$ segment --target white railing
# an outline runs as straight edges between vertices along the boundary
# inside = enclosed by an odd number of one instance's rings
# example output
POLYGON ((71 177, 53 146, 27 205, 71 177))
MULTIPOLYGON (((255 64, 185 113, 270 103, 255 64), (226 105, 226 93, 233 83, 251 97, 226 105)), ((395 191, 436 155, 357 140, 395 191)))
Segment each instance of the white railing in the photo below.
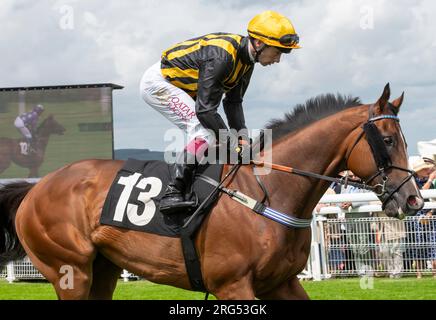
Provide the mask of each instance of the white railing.
POLYGON ((436 217, 415 216, 400 220, 386 217, 374 216, 367 218, 326 219, 323 223, 323 231, 325 235, 322 245, 326 259, 322 267, 323 275, 326 278, 333 276, 337 277, 374 275, 381 276, 399 277, 406 274, 411 275, 418 275, 427 274, 433 271, 432 261, 436 259, 436 217))
MULTIPOLYGON (((379 202, 376 204, 368 205, 357 208, 350 211, 351 213, 356 212, 378 212, 382 211, 380 202, 375 194, 371 192, 365 193, 358 193, 342 194, 324 195, 319 202, 322 204, 337 203, 350 202, 354 203, 379 202)), ((427 201, 425 203, 424 209, 432 209, 436 208, 436 188, 429 190, 421 190, 421 193, 424 199, 430 199, 434 198, 435 202, 427 201)), ((337 207, 323 207, 318 214, 338 213, 337 207)))
POLYGON ((26 280, 45 279, 43 275, 35 268, 27 256, 24 259, 12 262, 9 263, 6 267, 6 272, 2 274, 6 279, 10 283, 17 280, 26 280))
MULTIPOLYGON (((314 212, 314 219, 312 225, 312 240, 310 257, 305 270, 300 274, 298 278, 306 279, 321 280, 340 275, 355 276, 360 274, 355 266, 338 270, 337 265, 339 263, 336 250, 343 250, 350 255, 359 243, 350 242, 331 241, 332 237, 338 236, 336 231, 340 230, 341 226, 345 227, 344 237, 352 239, 353 235, 347 231, 347 227, 352 225, 359 231, 352 234, 369 237, 380 236, 380 228, 385 228, 387 223, 394 221, 402 222, 400 220, 380 217, 362 218, 352 218, 353 213, 370 213, 381 212, 381 205, 374 193, 356 193, 352 194, 325 195, 319 202, 325 204, 336 204, 344 202, 374 202, 374 204, 368 204, 355 208, 344 210, 335 205, 321 208, 319 212, 314 212), (327 215, 337 215, 332 219, 327 215), (347 218, 343 220, 346 213, 347 218)), ((39 279, 44 278, 33 266, 27 258, 22 261, 11 262, 6 268, 0 271, 0 277, 5 277, 11 282, 18 279, 39 279)), ((409 217, 403 221, 409 229, 405 230, 406 237, 399 242, 399 246, 408 249, 415 250, 426 249, 435 244, 418 241, 411 228, 418 223, 418 217, 409 217)), ((376 255, 374 248, 387 251, 391 250, 388 244, 381 241, 360 244, 372 250, 372 254, 366 262, 373 267, 379 263, 387 267, 389 260, 376 255)), ((402 273, 428 272, 427 261, 423 258, 412 257, 415 264, 402 269, 402 273)), ((436 203, 427 199, 436 198, 436 190, 422 190, 422 195, 426 200, 424 209, 436 209, 436 203)), ((425 231, 426 236, 436 231, 433 227, 436 223, 436 216, 427 220, 431 228, 425 231)), ((346 257, 343 264, 355 265, 354 258, 346 257)), ((121 277, 126 281, 134 275, 124 271, 121 277)), ((385 269, 380 272, 387 274, 391 270, 385 269)), ((379 272, 376 267, 370 272, 379 272)), ((385 238, 388 233, 384 232, 385 238)))
MULTIPOLYGON (((376 275, 397 277, 399 269, 401 274, 420 274, 429 272, 429 259, 425 258, 426 252, 436 246, 436 217, 432 217, 425 220, 425 224, 421 223, 420 217, 408 217, 404 220, 375 216, 382 211, 381 204, 373 192, 360 193, 329 195, 323 196, 319 203, 329 205, 319 209, 319 212, 314 212, 314 221, 312 225, 312 248, 310 256, 311 266, 311 272, 308 276, 315 280, 327 279, 333 276, 355 276, 364 273, 372 273, 376 275), (350 201, 355 207, 350 207, 346 211, 336 204, 350 201), (360 259, 356 254, 359 250, 365 252, 365 259, 360 259), (353 218, 353 214, 361 215, 367 213, 367 218, 353 218), (401 237, 398 233, 399 228, 403 230, 401 237), (360 266, 368 270, 359 270, 360 266), (395 258, 396 262, 389 261, 395 258), (401 268, 397 265, 404 264, 401 268), (391 270, 394 266, 397 270, 391 270), (370 217, 371 212, 375 215, 370 217)), ((425 200, 424 209, 436 209, 436 204, 431 199, 436 197, 436 190, 422 190, 421 193, 425 200)))

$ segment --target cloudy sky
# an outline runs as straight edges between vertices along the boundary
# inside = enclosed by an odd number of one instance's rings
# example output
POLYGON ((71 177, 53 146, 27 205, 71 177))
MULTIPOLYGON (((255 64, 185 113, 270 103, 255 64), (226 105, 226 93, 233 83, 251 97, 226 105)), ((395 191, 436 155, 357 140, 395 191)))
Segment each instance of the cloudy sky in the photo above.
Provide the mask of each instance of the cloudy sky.
POLYGON ((139 79, 148 66, 158 61, 162 51, 175 43, 195 36, 218 31, 245 34, 248 21, 256 14, 267 9, 278 11, 290 18, 299 34, 303 48, 283 57, 282 63, 267 67, 257 66, 245 98, 246 123, 251 128, 262 128, 268 119, 279 116, 294 106, 320 93, 337 92, 359 96, 365 103, 374 102, 379 96, 385 83, 390 82, 393 96, 397 98, 404 90, 406 95, 400 116, 411 154, 417 153, 416 141, 436 139, 436 131, 436 2, 431 0, 363 0, 359 1, 337 0, 310 1, 302 0, 289 1, 159 0, 51 0, 0 0, 0 87, 51 85, 110 82, 124 86, 123 90, 114 93, 115 148, 148 148, 154 150, 165 150, 164 132, 173 125, 139 99, 139 79))

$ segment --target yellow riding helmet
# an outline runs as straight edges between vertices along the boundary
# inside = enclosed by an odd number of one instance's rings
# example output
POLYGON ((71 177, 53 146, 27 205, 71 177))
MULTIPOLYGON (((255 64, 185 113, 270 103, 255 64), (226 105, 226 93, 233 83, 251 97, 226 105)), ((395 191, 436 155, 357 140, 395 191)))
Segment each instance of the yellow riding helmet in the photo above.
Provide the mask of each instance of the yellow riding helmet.
POLYGON ((289 49, 296 49, 301 48, 298 44, 299 38, 296 33, 293 25, 289 19, 279 13, 269 10, 256 15, 248 24, 248 34, 252 37, 260 40, 268 45, 280 48, 289 49))

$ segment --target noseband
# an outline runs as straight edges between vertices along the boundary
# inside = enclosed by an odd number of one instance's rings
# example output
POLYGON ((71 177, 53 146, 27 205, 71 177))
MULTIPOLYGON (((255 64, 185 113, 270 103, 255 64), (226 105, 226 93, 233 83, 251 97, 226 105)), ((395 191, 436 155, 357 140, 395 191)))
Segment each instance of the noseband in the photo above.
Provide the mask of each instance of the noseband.
MULTIPOLYGON (((400 120, 398 116, 392 115, 387 115, 373 116, 373 111, 372 113, 373 106, 371 106, 369 119, 361 127, 363 130, 354 143, 353 146, 347 154, 344 161, 348 167, 348 160, 353 150, 365 134, 374 159, 377 166, 377 172, 368 178, 368 180, 363 182, 366 185, 370 184, 373 180, 380 176, 382 177, 382 183, 377 184, 372 187, 372 191, 377 195, 382 202, 382 209, 384 209, 386 204, 401 187, 408 182, 411 178, 415 176, 415 171, 392 165, 391 158, 384 142, 383 137, 375 124, 376 121, 388 119, 399 122, 400 120), (387 184, 389 178, 386 172, 392 169, 403 171, 408 173, 407 177, 397 186, 391 190, 388 189, 387 184)), ((400 129, 401 134, 403 134, 400 129)), ((403 139, 405 141, 404 136, 403 139)))

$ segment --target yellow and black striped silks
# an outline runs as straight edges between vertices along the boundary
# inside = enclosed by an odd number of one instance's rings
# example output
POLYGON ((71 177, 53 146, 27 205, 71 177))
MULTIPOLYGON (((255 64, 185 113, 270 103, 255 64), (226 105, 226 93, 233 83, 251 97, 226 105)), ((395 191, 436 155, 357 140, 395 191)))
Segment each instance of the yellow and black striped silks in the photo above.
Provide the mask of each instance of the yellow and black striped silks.
POLYGON ((174 85, 182 89, 196 100, 198 92, 199 73, 203 65, 208 61, 219 60, 219 65, 216 69, 216 78, 220 81, 216 81, 215 86, 221 86, 221 88, 214 88, 222 92, 221 95, 235 87, 240 81, 244 75, 251 74, 253 66, 248 54, 248 38, 236 34, 222 33, 213 33, 179 43, 163 52, 162 57, 161 71, 164 77, 174 85))

